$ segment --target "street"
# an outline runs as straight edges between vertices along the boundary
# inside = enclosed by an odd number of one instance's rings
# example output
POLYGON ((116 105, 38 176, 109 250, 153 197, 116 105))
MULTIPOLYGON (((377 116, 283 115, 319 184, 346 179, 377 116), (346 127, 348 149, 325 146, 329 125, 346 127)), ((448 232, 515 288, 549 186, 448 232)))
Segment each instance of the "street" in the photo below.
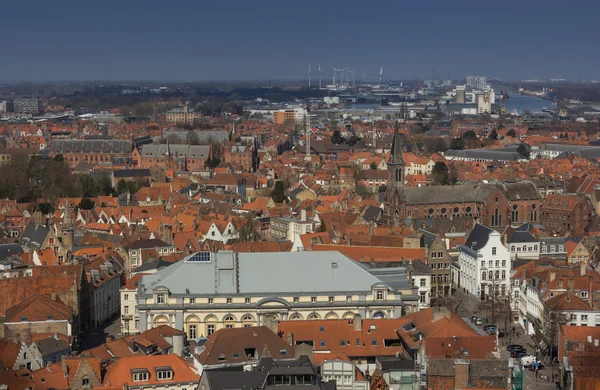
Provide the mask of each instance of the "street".
MULTIPOLYGON (((510 314, 498 309, 494 314, 496 315, 495 325, 501 330, 505 332, 506 336, 498 339, 502 359, 513 359, 513 364, 518 366, 519 362, 515 359, 510 357, 510 353, 506 349, 506 345, 515 344, 521 345, 527 349, 528 354, 535 354, 535 344, 533 340, 530 336, 526 335, 524 329, 517 323, 513 322, 510 314)), ((474 329, 481 335, 486 334, 483 330, 483 325, 492 324, 491 319, 492 314, 488 305, 483 304, 478 298, 464 293, 460 291, 456 291, 452 298, 455 301, 461 301, 460 307, 455 307, 459 315, 474 329), (483 322, 482 326, 475 325, 471 320, 472 315, 482 318, 483 322), (485 320, 489 318, 489 322, 485 320)), ((538 377, 536 378, 535 372, 524 367, 523 389, 556 389, 555 380, 552 380, 552 374, 558 375, 558 367, 555 362, 554 370, 548 365, 549 361, 543 361, 544 368, 538 371, 538 377)))
POLYGON ((111 336, 115 338, 115 339, 120 337, 120 317, 118 317, 114 320, 105 322, 99 328, 86 333, 81 336, 81 340, 80 349, 81 351, 90 349, 98 346, 106 342, 107 337, 111 336))

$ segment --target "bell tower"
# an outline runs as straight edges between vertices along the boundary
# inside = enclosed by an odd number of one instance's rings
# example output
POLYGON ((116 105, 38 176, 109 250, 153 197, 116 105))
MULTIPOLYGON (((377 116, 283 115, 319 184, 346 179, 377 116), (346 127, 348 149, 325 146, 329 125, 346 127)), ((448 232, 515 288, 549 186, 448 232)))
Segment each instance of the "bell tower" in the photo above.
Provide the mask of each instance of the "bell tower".
POLYGON ((391 226, 400 226, 400 223, 406 218, 404 184, 404 177, 405 163, 402 154, 402 143, 401 136, 398 129, 398 120, 396 120, 395 127, 390 156, 388 163, 388 180, 385 197, 384 206, 384 215, 387 224, 391 226))

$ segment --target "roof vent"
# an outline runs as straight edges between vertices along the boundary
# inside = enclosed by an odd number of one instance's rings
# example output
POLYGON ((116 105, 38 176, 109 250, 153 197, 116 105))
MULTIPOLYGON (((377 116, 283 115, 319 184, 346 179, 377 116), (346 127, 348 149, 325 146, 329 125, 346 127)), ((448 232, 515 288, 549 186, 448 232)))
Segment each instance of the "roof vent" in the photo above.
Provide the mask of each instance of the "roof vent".
POLYGON ((331 268, 334 269, 338 269, 338 263, 336 262, 332 262, 331 264, 331 268))

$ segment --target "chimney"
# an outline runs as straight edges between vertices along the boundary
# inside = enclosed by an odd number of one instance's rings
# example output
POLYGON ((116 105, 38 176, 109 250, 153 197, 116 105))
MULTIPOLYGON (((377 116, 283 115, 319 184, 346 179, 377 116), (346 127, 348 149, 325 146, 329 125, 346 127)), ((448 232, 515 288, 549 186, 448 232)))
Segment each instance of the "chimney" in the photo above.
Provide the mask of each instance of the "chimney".
POLYGON ((455 372, 454 389, 465 389, 469 387, 469 363, 464 360, 458 360, 458 359, 454 361, 455 365, 455 372))
POLYGON ((294 346, 294 337, 293 333, 289 332, 288 331, 287 338, 287 342, 290 346, 294 346))
POLYGON ((135 337, 133 337, 129 342, 129 348, 135 353, 138 349, 137 343, 135 341, 135 337))
POLYGON ((54 336, 54 339, 59 340, 58 332, 57 334, 55 331, 53 338, 54 336))
POLYGON ((353 320, 354 326, 354 330, 357 331, 362 331, 362 319, 360 315, 355 315, 353 320))
POLYGON ((580 263, 580 276, 585 276, 587 268, 586 262, 582 261, 580 263))
POLYGON ((306 210, 304 209, 302 210, 301 211, 301 221, 306 221, 306 210))
POLYGON ((179 334, 175 334, 172 336, 173 352, 175 354, 181 357, 183 356, 184 339, 184 335, 185 334, 181 333, 179 334))
POLYGON ((550 272, 550 281, 551 283, 554 279, 555 281, 556 276, 556 272, 550 272))

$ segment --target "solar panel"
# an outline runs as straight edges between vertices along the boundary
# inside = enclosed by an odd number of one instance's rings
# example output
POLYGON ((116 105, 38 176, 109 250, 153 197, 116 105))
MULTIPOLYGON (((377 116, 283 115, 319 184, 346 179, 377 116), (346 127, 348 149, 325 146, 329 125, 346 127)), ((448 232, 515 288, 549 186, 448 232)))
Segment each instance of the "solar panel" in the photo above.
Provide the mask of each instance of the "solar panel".
POLYGON ((187 261, 192 262, 210 262, 211 260, 211 252, 203 251, 205 252, 198 252, 192 255, 191 256, 187 261))

